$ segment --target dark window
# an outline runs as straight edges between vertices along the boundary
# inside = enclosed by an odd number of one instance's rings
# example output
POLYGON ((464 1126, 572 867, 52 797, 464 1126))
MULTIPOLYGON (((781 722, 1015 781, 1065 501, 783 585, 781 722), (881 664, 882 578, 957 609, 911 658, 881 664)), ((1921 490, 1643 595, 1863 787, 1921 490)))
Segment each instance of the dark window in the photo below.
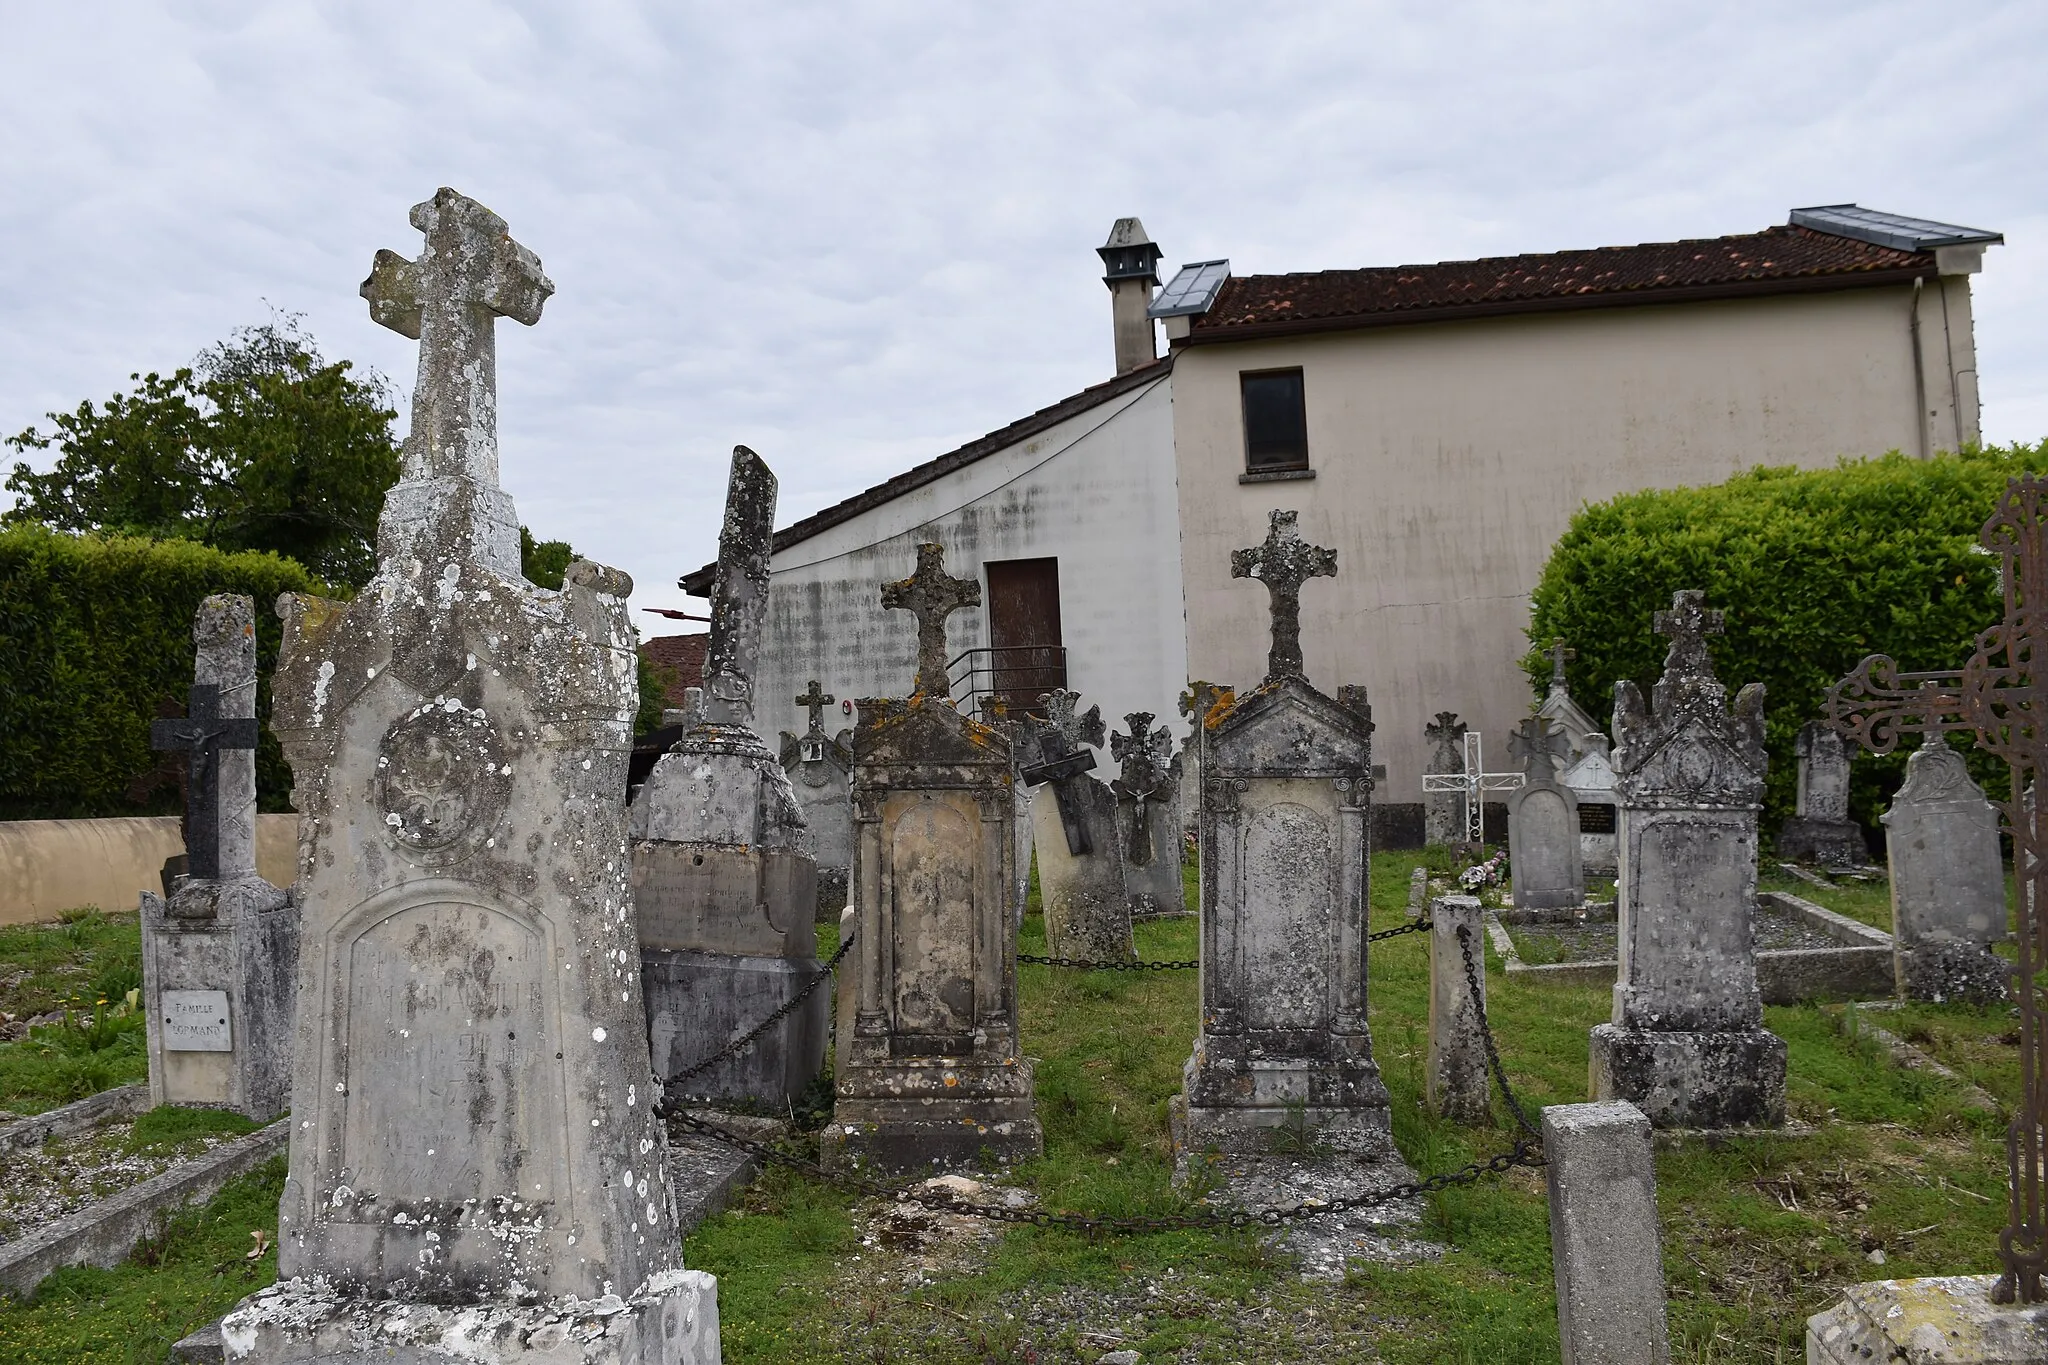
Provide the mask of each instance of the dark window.
POLYGON ((1308 467, 1303 373, 1298 369, 1241 374, 1246 444, 1247 470, 1302 469, 1308 467))

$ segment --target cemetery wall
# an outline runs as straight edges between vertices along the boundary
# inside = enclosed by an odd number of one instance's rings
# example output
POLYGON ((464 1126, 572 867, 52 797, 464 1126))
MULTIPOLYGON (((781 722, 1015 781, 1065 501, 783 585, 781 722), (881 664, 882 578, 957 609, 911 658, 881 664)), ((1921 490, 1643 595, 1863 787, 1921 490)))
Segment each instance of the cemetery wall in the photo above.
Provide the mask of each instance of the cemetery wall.
MULTIPOLYGON (((111 913, 133 913, 143 890, 163 893, 161 871, 166 860, 183 852, 178 816, 0 822, 0 925, 56 920, 63 911, 91 905, 111 913)), ((262 877, 281 888, 289 888, 296 872, 297 815, 281 814, 257 816, 257 865, 262 877)))
MULTIPOLYGON (((922 540, 941 544, 949 573, 986 582, 984 562, 1057 556, 1068 685, 1118 723, 1128 711, 1149 711, 1166 723, 1177 720, 1176 698, 1187 683, 1169 389, 1162 377, 843 521, 776 554, 756 689, 759 733, 804 732, 807 718, 793 700, 813 677, 840 699, 899 695, 916 668, 916 624, 909 613, 875 610, 877 589, 912 572, 922 540)), ((987 610, 958 611, 948 622, 948 657, 989 643, 987 610)), ((826 721, 828 732, 852 724, 843 713, 826 721)))
MULTIPOLYGON (((1231 548, 1256 541, 1272 508, 1298 509, 1303 537, 1338 550, 1339 578, 1304 590, 1301 618, 1307 673, 1320 687, 1364 683, 1376 709, 1375 755, 1390 771, 1375 799, 1418 801, 1427 717, 1450 708, 1499 745, 1533 702, 1519 663, 1529 646, 1530 596, 1554 544, 1581 506, 1628 490, 1713 483, 1759 463, 1821 468, 1847 456, 1918 447, 1908 287, 1866 287, 1821 294, 1386 327, 1176 349, 1173 407, 1186 594, 1188 665, 1193 675, 1243 687, 1262 675, 1264 595, 1229 576, 1231 548), (1239 372, 1296 366, 1303 369, 1312 479, 1239 483, 1245 464, 1239 372)), ((1966 355, 1927 365, 1930 409, 1962 399, 1966 413, 1931 428, 1940 443, 1976 429, 1974 384, 1951 378, 1966 355)), ((1589 709, 1604 713, 1607 698, 1585 695, 1589 709)), ((1966 301, 1967 280, 1944 281, 1966 301)))

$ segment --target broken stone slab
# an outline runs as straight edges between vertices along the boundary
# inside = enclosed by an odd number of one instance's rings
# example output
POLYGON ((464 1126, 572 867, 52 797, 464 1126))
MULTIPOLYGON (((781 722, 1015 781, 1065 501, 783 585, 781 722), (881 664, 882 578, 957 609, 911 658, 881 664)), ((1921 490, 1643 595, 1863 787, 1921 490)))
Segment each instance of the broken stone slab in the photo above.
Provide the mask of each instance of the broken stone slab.
POLYGON ((2048 1360, 2048 1305, 2002 1305, 1991 1302, 1996 1275, 1934 1277, 1864 1283, 1847 1288, 1841 1302, 1807 1320, 1807 1358, 1809 1365, 2035 1365, 2048 1360))
POLYGON ((1626 1100, 1545 1107, 1541 1123, 1563 1365, 1663 1365, 1670 1360, 1650 1121, 1626 1100))
MULTIPOLYGON (((682 1237, 728 1206, 734 1193, 753 1181, 759 1174, 759 1161, 754 1156, 717 1139, 687 1129, 670 1128, 667 1163, 677 1192, 677 1226, 682 1237)), ((773 1118, 692 1109, 691 1115, 752 1141, 769 1142, 786 1134, 788 1124, 773 1118)))
MULTIPOLYGON (((1345 1153, 1320 1146, 1313 1129, 1304 1126, 1274 1133, 1264 1152, 1212 1153, 1179 1152, 1176 1159, 1176 1181, 1185 1182, 1197 1176, 1210 1187, 1205 1203, 1248 1211, 1324 1205, 1413 1182, 1416 1174, 1396 1152, 1345 1153)), ((1441 1257, 1445 1248, 1420 1236, 1424 1203, 1412 1195, 1295 1221, 1265 1235, 1273 1248, 1297 1262, 1303 1280, 1339 1283, 1355 1263, 1409 1263, 1441 1257)))

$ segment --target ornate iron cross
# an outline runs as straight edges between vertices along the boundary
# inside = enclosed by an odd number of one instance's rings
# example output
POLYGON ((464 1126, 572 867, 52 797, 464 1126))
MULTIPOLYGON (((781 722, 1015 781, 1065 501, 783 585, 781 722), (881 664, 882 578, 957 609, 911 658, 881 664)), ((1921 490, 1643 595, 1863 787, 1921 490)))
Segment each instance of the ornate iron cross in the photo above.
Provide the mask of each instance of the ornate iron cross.
POLYGON ((221 688, 216 684, 194 684, 190 687, 187 717, 154 720, 151 728, 152 748, 161 751, 183 751, 189 763, 185 827, 188 875, 196 879, 218 879, 221 861, 219 814, 219 757, 222 750, 252 750, 258 746, 259 723, 254 717, 223 717, 220 710, 221 688))
POLYGON ((1828 691, 1827 719, 1834 728, 1875 754, 1892 753, 1902 734, 1972 732, 1979 747, 2007 761, 2011 785, 2002 811, 2012 836, 2018 881, 2016 990, 2019 998, 2023 1104, 2009 1127, 2009 1220, 1999 1239, 2004 1272, 1992 1295, 1996 1302, 2042 1303, 2044 1270, 2048 1270, 2048 1212, 2044 1212, 2044 1187, 2048 1187, 2048 1135, 2043 1128, 2044 1106, 2048 1106, 2048 1022, 2037 978, 2048 961, 2048 814, 2026 796, 2030 785, 2048 764, 2042 718, 2048 715, 2048 678, 2037 664, 2048 647, 2048 481, 2028 474, 2012 480, 1981 534, 1981 544, 2002 559, 2005 617, 1978 635, 1975 652, 1960 670, 1903 672, 1890 657, 1871 655, 1828 691))
POLYGON ((1232 577, 1255 578, 1269 588, 1271 615, 1271 642, 1266 682, 1303 675, 1303 658, 1300 640, 1300 588, 1310 577, 1336 576, 1336 551, 1303 542, 1297 530, 1298 512, 1275 510, 1270 515, 1269 534, 1260 546, 1232 551, 1232 577))
POLYGON ((883 608, 908 610, 916 616, 918 631, 918 660, 914 691, 921 696, 942 699, 950 696, 946 651, 946 618, 956 610, 982 604, 981 588, 977 580, 957 579, 945 574, 942 545, 922 542, 918 547, 916 569, 910 578, 885 585, 880 592, 883 608))
MULTIPOLYGON (((1476 844, 1484 841, 1484 799, 1487 792, 1516 789, 1524 784, 1524 775, 1520 773, 1484 773, 1482 736, 1477 732, 1460 728, 1463 744, 1463 771, 1455 773, 1423 775, 1424 794, 1461 793, 1463 800, 1463 813, 1467 840, 1476 844)), ((1426 727, 1426 732, 1435 738, 1436 727, 1426 727)), ((1451 713, 1439 713, 1438 723, 1451 713)))
POLYGON ((1136 712, 1125 715, 1128 734, 1112 732, 1108 738, 1112 757, 1120 763, 1120 776, 1111 784, 1116 793, 1134 803, 1128 857, 1132 865, 1149 866, 1153 856, 1147 803, 1164 803, 1169 797, 1161 790, 1171 768, 1172 732, 1165 726, 1149 729, 1154 713, 1136 712))
POLYGON ((1059 688, 1039 699, 1049 718, 1045 721, 1024 717, 1030 759, 1021 765, 1018 773, 1030 786, 1051 782, 1070 853, 1080 857, 1094 851, 1085 816, 1072 784, 1096 764, 1093 747, 1104 743, 1104 727, 1098 706, 1092 706, 1084 713, 1077 712, 1079 694, 1059 688))

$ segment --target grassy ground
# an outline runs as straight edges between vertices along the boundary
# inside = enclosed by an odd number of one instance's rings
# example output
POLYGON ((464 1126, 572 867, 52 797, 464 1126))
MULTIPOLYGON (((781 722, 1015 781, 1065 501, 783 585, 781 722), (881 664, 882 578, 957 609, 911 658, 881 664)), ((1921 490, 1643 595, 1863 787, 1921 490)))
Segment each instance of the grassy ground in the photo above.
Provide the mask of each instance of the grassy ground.
MULTIPOLYGON (((1558 1358, 1542 1173, 1523 1171, 1431 1198, 1424 1233, 1448 1248, 1438 1262, 1362 1269, 1341 1285, 1308 1284, 1253 1236, 1188 1233, 1113 1239, 1018 1227, 952 1270, 906 1279, 901 1255, 874 1244, 868 1211, 834 1190, 774 1171, 688 1240, 687 1261, 719 1276, 725 1359, 735 1365, 831 1360, 1041 1364, 1092 1360, 1116 1344, 1140 1350, 1147 1361, 1549 1362, 1558 1358)), ((1803 1360, 1803 1324, 1841 1285, 1863 1279, 1991 1269, 2005 1205, 2002 1123, 1964 1109, 1948 1086, 1898 1068, 1839 1029, 1840 1007, 1771 1008, 1766 1021, 1790 1046, 1792 1115, 1815 1132, 1686 1145, 1659 1151, 1657 1172, 1676 1359, 1688 1362, 1803 1360)), ((1196 1025, 1194 973, 1080 974, 1028 966, 1019 971, 1025 1050, 1037 1059, 1037 1095, 1048 1151, 1018 1174, 1047 1208, 1129 1213, 1184 1207, 1171 1185, 1165 1113, 1196 1025)), ((252 1227, 274 1228, 275 1174, 211 1204, 157 1265, 59 1276, 32 1305, 0 1310, 0 1358, 63 1361, 153 1359, 151 1342, 203 1321, 270 1272, 238 1261, 252 1227)), ((1401 1149, 1420 1173, 1439 1171, 1503 1148, 1504 1135, 1436 1122, 1420 1110, 1427 985, 1426 935, 1408 935, 1373 946, 1372 1019, 1401 1149)), ((1585 1099, 1588 1028, 1608 1016, 1608 992, 1508 984, 1495 961, 1488 985, 1496 1033, 1514 1082, 1536 1105, 1585 1099)), ((2006 1101, 2018 1086, 2003 1010, 1915 1006, 1890 1022, 2006 1101)), ((1373 859, 1373 927, 1401 924, 1413 854, 1373 859)), ((1138 926, 1142 956, 1194 957, 1196 923, 1170 919, 1138 926)), ((1025 951, 1044 949, 1036 917, 1026 923, 1025 951)))
POLYGON ((141 987, 139 920, 135 914, 109 916, 91 909, 68 913, 59 924, 0 927, 0 1013, 18 1029, 27 1020, 58 1011, 66 1013, 67 1022, 33 1028, 28 1037, 0 1043, 0 1111, 30 1115, 111 1087, 147 1077, 143 1019, 125 1004, 130 993, 141 987))

